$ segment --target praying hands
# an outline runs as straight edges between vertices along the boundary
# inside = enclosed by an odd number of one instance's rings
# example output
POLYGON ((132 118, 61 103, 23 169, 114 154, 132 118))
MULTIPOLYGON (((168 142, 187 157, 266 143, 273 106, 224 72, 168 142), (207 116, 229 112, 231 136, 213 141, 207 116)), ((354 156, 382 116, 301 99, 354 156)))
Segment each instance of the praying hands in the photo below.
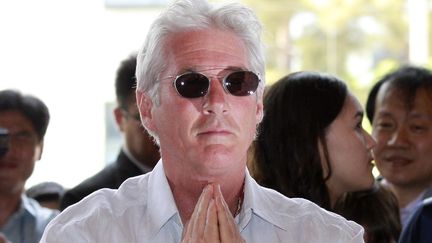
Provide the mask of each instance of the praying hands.
POLYGON ((204 189, 196 205, 193 213, 190 219, 186 224, 183 234, 182 243, 214 242, 239 243, 246 242, 242 238, 227 204, 222 195, 219 185, 207 185, 204 189))

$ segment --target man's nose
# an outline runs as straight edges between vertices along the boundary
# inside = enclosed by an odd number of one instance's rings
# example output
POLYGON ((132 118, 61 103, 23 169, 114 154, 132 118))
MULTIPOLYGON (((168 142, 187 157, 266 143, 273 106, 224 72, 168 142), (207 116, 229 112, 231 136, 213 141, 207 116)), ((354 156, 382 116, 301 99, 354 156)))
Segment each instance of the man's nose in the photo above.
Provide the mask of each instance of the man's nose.
POLYGON ((409 135, 406 127, 402 126, 401 126, 396 129, 395 129, 391 135, 390 139, 388 140, 387 144, 393 146, 402 146, 400 147, 408 146, 409 144, 409 135))
POLYGON ((225 113, 229 110, 229 106, 227 102, 228 95, 229 95, 225 90, 222 83, 215 77, 213 78, 212 78, 209 85, 209 89, 207 93, 204 97, 204 101, 203 108, 205 114, 220 114, 218 115, 225 113))

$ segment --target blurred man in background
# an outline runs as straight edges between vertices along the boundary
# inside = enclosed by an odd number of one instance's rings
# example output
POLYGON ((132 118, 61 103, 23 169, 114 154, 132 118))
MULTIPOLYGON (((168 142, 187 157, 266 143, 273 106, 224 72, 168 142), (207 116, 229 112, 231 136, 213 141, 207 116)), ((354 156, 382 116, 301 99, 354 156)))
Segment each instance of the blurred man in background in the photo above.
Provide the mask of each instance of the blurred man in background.
POLYGON ((102 170, 70 190, 66 191, 61 202, 61 210, 79 201, 86 196, 99 189, 104 188, 108 188, 117 189, 127 178, 146 173, 152 170, 160 157, 158 148, 141 124, 135 96, 136 82, 135 74, 136 66, 136 56, 134 55, 121 62, 119 69, 117 71, 115 86, 118 106, 114 110, 114 114, 116 122, 120 130, 123 134, 124 143, 120 151, 116 161, 110 164, 102 170))
POLYGON ((432 76, 432 72, 424 68, 409 66, 405 66, 384 76, 372 89, 367 100, 367 115, 373 126, 372 134, 378 143, 374 149, 374 153, 377 167, 383 178, 383 184, 389 187, 397 197, 399 205, 402 225, 405 226, 411 216, 424 199, 432 195, 432 76))
POLYGON ((36 160, 40 160, 43 151, 44 137, 50 118, 48 109, 42 101, 35 97, 21 94, 20 92, 11 90, 0 91, 0 126, 2 129, 1 139, 3 140, 0 158, 0 233, 4 235, 0 239, 1 243, 5 236, 9 242, 23 242, 28 243, 35 242, 39 242, 45 227, 58 213, 58 211, 45 208, 40 206, 38 202, 28 197, 24 193, 24 188, 27 180, 33 172, 36 160))

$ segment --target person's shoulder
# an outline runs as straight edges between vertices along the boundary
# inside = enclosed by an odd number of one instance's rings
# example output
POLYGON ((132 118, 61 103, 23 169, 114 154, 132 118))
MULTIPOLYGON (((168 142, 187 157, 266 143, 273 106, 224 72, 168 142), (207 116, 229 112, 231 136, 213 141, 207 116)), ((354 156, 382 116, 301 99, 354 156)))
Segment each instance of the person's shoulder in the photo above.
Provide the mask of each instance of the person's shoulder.
POLYGON ((85 191, 94 190, 92 191, 102 188, 112 188, 111 184, 113 184, 113 180, 115 173, 117 170, 118 165, 115 162, 108 165, 101 170, 92 176, 86 179, 70 190, 73 191, 85 191))
POLYGON ((98 172, 92 176, 86 179, 74 187, 70 189, 66 190, 61 200, 61 208, 62 210, 71 205, 76 203, 85 197, 93 192, 103 188, 114 188, 114 180, 115 176, 114 175, 116 168, 115 163, 112 163, 98 172))
POLYGON ((430 188, 427 188, 424 194, 423 199, 432 198, 432 186, 428 187, 430 188))
POLYGON ((36 220, 45 225, 56 216, 59 214, 59 211, 41 206, 37 201, 33 199, 26 196, 23 197, 25 208, 28 212, 34 216, 36 220))
POLYGON ((273 215, 272 217, 279 221, 279 223, 284 229, 302 228, 306 228, 310 235, 331 237, 328 239, 341 239, 358 240, 362 239, 364 231, 362 227, 355 222, 347 220, 341 216, 327 210, 308 200, 301 198, 289 198, 274 190, 262 187, 261 189, 266 198, 269 203, 267 206, 269 209, 267 213, 273 215))
POLYGON ((77 209, 86 208, 94 209, 99 211, 104 210, 111 212, 115 214, 118 211, 120 211, 128 207, 136 205, 142 205, 145 201, 143 196, 147 193, 148 175, 143 175, 131 178, 130 178, 123 182, 118 189, 103 188, 92 193, 86 197, 81 201, 79 203, 75 204, 77 209))
POLYGON ((145 201, 142 196, 146 194, 147 188, 148 176, 144 175, 126 180, 118 189, 114 189, 104 188, 96 191, 87 196, 77 203, 67 208, 66 210, 59 215, 66 218, 73 217, 80 217, 77 215, 85 215, 86 217, 90 217, 94 214, 102 212, 107 215, 113 214, 114 215, 129 207, 136 205, 142 205, 145 201))
POLYGON ((417 209, 401 233, 399 240, 399 242, 403 243, 432 242, 432 234, 429 229, 432 224, 432 198, 429 197, 423 201, 421 206, 417 209))
POLYGON ((91 239, 102 239, 107 232, 115 231, 116 229, 121 228, 122 224, 129 223, 145 213, 147 206, 147 202, 146 197, 148 185, 148 175, 143 175, 126 180, 118 189, 101 189, 92 193, 77 203, 67 208, 51 221, 44 234, 47 234, 46 239, 63 239, 64 236, 71 236, 75 235, 75 239, 84 239, 92 241, 91 239))

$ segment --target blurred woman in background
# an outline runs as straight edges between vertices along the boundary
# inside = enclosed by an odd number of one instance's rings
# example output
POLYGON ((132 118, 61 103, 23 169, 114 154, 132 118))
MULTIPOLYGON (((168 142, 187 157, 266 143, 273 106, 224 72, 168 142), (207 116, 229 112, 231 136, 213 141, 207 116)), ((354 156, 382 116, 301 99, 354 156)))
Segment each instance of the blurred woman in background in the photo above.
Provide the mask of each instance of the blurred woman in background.
POLYGON ((331 211, 336 201, 345 193, 373 188, 374 183, 371 148, 376 144, 373 138, 362 128, 363 109, 358 100, 348 90, 344 82, 332 76, 314 72, 297 72, 282 78, 267 90, 264 100, 265 115, 258 131, 258 136, 254 144, 252 162, 250 163, 251 171, 257 181, 263 185, 277 190, 289 197, 300 197, 308 199, 331 211))

